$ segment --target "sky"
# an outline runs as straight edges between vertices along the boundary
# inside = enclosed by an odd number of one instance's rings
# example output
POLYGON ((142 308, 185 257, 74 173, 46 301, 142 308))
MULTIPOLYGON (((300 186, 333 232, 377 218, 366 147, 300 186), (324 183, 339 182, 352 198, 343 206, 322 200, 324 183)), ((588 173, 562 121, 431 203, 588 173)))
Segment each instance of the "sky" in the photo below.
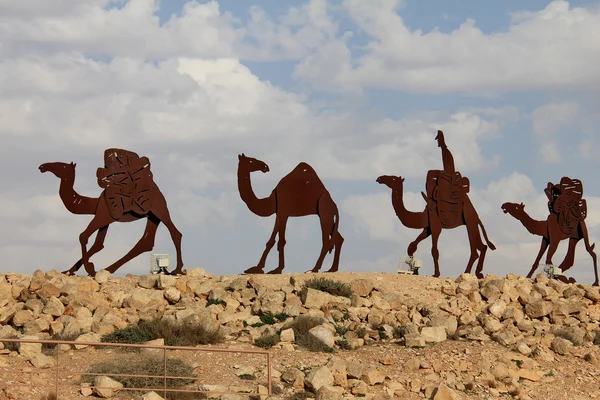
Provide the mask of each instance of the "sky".
MULTIPOLYGON (((116 146, 150 158, 155 181, 166 198, 173 221, 182 234, 183 268, 201 267, 213 275, 233 275, 257 264, 273 228, 275 216, 261 217, 250 212, 238 194, 236 171, 240 152, 268 163, 270 171, 251 174, 256 196, 267 197, 281 178, 303 160, 315 169, 340 210, 339 231, 344 237, 339 271, 396 273, 410 243, 421 231, 404 227, 393 212, 390 188, 375 182, 379 175, 403 176, 406 208, 418 212, 426 206, 421 196, 428 170, 442 168, 441 153, 434 139, 438 129, 443 130, 458 170, 471 181, 470 197, 496 249, 486 254, 484 274, 527 274, 539 249, 541 237, 530 235, 518 221, 501 211, 502 202, 523 202, 530 216, 543 221, 548 215, 544 187, 566 176, 582 180, 588 207, 587 225, 592 244, 600 239, 600 187, 598 179, 600 139, 600 1, 544 1, 460 2, 403 0, 211 1, 168 0, 5 0, 0 3, 0 155, 0 273, 66 270, 82 256, 78 238, 92 216, 70 214, 58 196, 59 179, 37 169, 42 162, 77 162, 75 188, 83 196, 100 196, 95 170, 103 165, 103 150, 116 146)), ((284 273, 301 273, 313 268, 322 244, 318 216, 312 215, 287 221, 284 273)), ((98 271, 128 252, 143 234, 145 221, 111 224, 103 250, 91 258, 98 271)), ((464 271, 470 252, 465 226, 442 232, 439 243, 441 276, 454 278, 464 271)), ((567 274, 586 284, 594 281, 591 258, 579 242, 574 266, 567 274)), ((152 253, 168 253, 174 265, 175 250, 167 229, 161 223, 152 253)), ((145 253, 120 268, 116 275, 148 273, 151 253, 145 253)), ((433 274, 430 238, 421 243, 415 255, 424 262, 420 274, 433 274)), ((277 267, 277 247, 272 248, 265 271, 277 267)), ((567 248, 563 241, 553 259, 559 265, 567 248)), ((328 255, 321 271, 329 269, 334 255, 328 255)))

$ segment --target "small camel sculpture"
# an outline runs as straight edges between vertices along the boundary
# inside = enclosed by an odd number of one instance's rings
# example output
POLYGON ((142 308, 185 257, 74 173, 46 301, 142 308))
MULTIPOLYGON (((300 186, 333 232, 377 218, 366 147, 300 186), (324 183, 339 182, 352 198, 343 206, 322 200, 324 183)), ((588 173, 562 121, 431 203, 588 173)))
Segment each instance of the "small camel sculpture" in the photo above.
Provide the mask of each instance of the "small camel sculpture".
POLYGON ((408 247, 408 255, 412 257, 419 243, 430 235, 432 236, 432 253, 435 268, 434 277, 440 277, 440 272, 438 260, 439 254, 437 247, 438 239, 442 229, 452 229, 462 225, 466 225, 471 249, 471 255, 465 273, 470 273, 475 260, 479 259, 476 269, 476 277, 482 278, 483 261, 487 250, 488 245, 493 251, 496 247, 489 241, 484 227, 468 197, 464 201, 463 212, 464 218, 454 220, 449 223, 436 217, 432 212, 429 204, 425 206, 425 210, 420 212, 413 212, 406 209, 403 202, 403 186, 404 178, 397 176, 384 175, 377 178, 376 183, 387 185, 392 191, 392 204, 396 214, 404 226, 414 229, 423 229, 422 233, 408 247), (481 227, 487 246, 483 242, 479 233, 479 227, 481 227))
MULTIPOLYGON (((505 202, 501 207, 504 213, 510 215, 521 222, 522 225, 532 234, 537 235, 542 237, 540 249, 527 278, 531 278, 538 267, 543 254, 548 250, 546 258, 546 264, 552 264, 552 258, 558 246, 559 242, 565 239, 569 239, 569 244, 566 256, 559 267, 563 273, 574 265, 575 249, 578 242, 583 238, 587 251, 592 258, 594 267, 595 279, 593 286, 599 286, 599 281, 597 263, 597 258, 594 251, 595 243, 590 245, 587 228, 584 220, 579 220, 576 228, 569 234, 564 233, 560 228, 559 224, 558 215, 554 213, 550 213, 546 220, 542 221, 534 219, 527 214, 524 203, 516 204, 518 203, 505 202)), ((558 279, 569 284, 575 282, 574 278, 569 278, 559 275, 558 279)))
POLYGON ((268 254, 274 245, 276 235, 279 235, 277 248, 279 255, 278 267, 267 273, 272 274, 280 274, 284 268, 284 247, 286 243, 285 234, 288 217, 295 217, 311 215, 319 215, 322 234, 322 249, 314 267, 311 272, 319 272, 326 255, 335 249, 333 262, 331 267, 327 272, 338 272, 340 252, 344 239, 338 230, 339 220, 338 208, 323 184, 312 167, 306 163, 301 162, 287 175, 282 178, 268 197, 259 199, 254 193, 251 183, 250 174, 257 171, 270 172, 267 164, 260 160, 246 156, 242 153, 238 158, 238 187, 241 198, 254 214, 265 217, 277 214, 273 230, 258 264, 244 271, 247 274, 262 274, 268 254))
POLYGON ((86 229, 79 236, 83 256, 64 274, 73 275, 83 265, 90 276, 94 276, 96 272, 89 258, 104 248, 104 242, 109 225, 114 222, 131 222, 147 217, 147 222, 143 236, 127 254, 105 269, 113 274, 122 265, 141 254, 152 250, 158 225, 162 222, 167 226, 177 252, 177 265, 172 274, 184 274, 181 253, 181 242, 182 236, 171 220, 166 201, 158 186, 153 182, 149 167, 149 162, 146 157, 139 158, 135 153, 117 149, 106 149, 105 154, 107 168, 99 168, 97 173, 99 184, 105 189, 98 198, 82 196, 74 190, 76 163, 51 162, 40 165, 39 169, 41 173, 50 172, 60 179, 59 195, 67 210, 74 214, 95 215, 86 229), (88 239, 96 231, 98 232, 94 242, 90 249, 86 249, 88 239), (131 193, 132 182, 143 188, 136 193, 131 193), (128 170, 121 168, 128 164, 137 167, 128 170), (140 176, 141 171, 146 176, 140 176))

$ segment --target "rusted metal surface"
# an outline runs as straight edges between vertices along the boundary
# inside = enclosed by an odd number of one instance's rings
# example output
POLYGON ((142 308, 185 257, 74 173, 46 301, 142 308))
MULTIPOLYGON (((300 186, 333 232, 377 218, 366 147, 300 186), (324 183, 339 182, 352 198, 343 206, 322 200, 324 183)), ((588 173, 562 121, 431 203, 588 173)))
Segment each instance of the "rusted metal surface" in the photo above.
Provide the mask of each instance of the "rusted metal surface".
POLYGON ((39 169, 41 173, 50 172, 60 179, 59 195, 66 208, 74 214, 93 215, 93 219, 79 237, 82 256, 70 269, 64 272, 70 275, 76 273, 83 265, 89 276, 94 276, 96 271, 89 258, 102 249, 109 225, 115 222, 130 222, 145 218, 147 222, 143 236, 127 254, 105 269, 113 273, 124 264, 141 254, 153 250, 157 228, 161 222, 167 227, 176 249, 177 257, 177 265, 172 274, 184 274, 181 252, 181 243, 182 235, 177 229, 171 219, 166 200, 153 179, 149 158, 139 157, 136 153, 121 149, 111 148, 104 151, 105 166, 97 170, 97 181, 103 191, 98 198, 82 196, 73 189, 75 178, 75 163, 51 162, 40 165, 39 169), (93 245, 87 250, 87 244, 90 236, 97 231, 93 245))
POLYGON ((470 257, 465 272, 470 274, 474 263, 478 260, 475 273, 476 277, 483 278, 483 269, 485 256, 488 248, 495 251, 495 245, 489 241, 486 231, 468 195, 470 188, 469 179, 456 171, 453 157, 445 142, 444 133, 439 130, 435 139, 442 152, 443 170, 428 170, 426 181, 426 188, 427 194, 421 193, 427 204, 422 212, 414 212, 406 210, 403 200, 403 184, 404 180, 401 176, 383 175, 377 178, 377 182, 385 185, 392 189, 392 204, 396 214, 404 226, 414 229, 423 229, 418 237, 409 244, 407 251, 409 258, 413 256, 420 242, 431 236, 432 240, 432 247, 431 251, 434 263, 434 277, 440 277, 438 241, 443 229, 453 229, 462 225, 466 225, 470 248, 470 257), (484 242, 480 234, 480 227, 483 234, 484 242))
MULTIPOLYGON (((177 350, 197 352, 241 354, 251 354, 262 355, 266 357, 267 373, 267 382, 253 381, 255 383, 266 383, 268 395, 272 395, 272 366, 271 353, 263 350, 211 348, 176 346, 112 343, 75 341, 32 339, 0 339, 0 342, 56 344, 55 357, 55 383, 45 385, 22 385, 11 383, 10 387, 19 386, 54 389, 58 399, 65 398, 60 396, 60 390, 89 388, 110 389, 110 387, 98 386, 71 385, 59 384, 61 368, 59 357, 59 344, 124 348, 154 349, 163 350, 164 369, 162 375, 128 374, 99 373, 83 372, 77 371, 78 375, 85 376, 134 377, 153 378, 162 378, 164 383, 162 390, 158 388, 137 387, 133 388, 121 388, 120 391, 149 391, 162 392, 165 399, 168 393, 173 392, 251 395, 255 395, 259 392, 244 393, 225 391, 213 391, 190 389, 181 389, 167 388, 167 379, 199 380, 203 377, 175 376, 167 375, 166 351, 171 350, 177 350)), ((222 380, 214 380, 210 383, 231 383, 240 381, 222 380)), ((6 368, 0 368, 0 374, 14 372, 6 368)), ((3 385, 4 379, 0 379, 0 390, 9 387, 3 385)))
MULTIPOLYGON (((544 191, 548 199, 548 206, 549 214, 546 220, 535 220, 524 210, 526 205, 508 202, 504 203, 501 207, 504 213, 510 215, 519 221, 532 234, 542 237, 540 249, 527 277, 531 278, 538 267, 542 257, 547 249, 546 260, 546 265, 553 265, 552 259, 561 241, 568 239, 568 248, 566 256, 558 267, 563 273, 574 265, 576 246, 580 240, 584 240, 585 248, 592 258, 595 277, 594 286, 599 286, 599 280, 596 254, 594 251, 595 243, 591 245, 585 220, 587 215, 587 204, 583 196, 583 185, 580 180, 567 177, 562 177, 559 184, 548 183, 544 191)), ((571 277, 567 278, 563 275, 557 275, 558 279, 564 282, 572 283, 576 280, 571 277)))
POLYGON ((247 274, 263 274, 267 257, 275 242, 278 235, 277 249, 279 254, 278 267, 267 273, 272 274, 281 274, 285 266, 284 255, 286 225, 289 217, 296 217, 312 215, 316 215, 320 218, 322 249, 314 267, 310 272, 318 272, 322 266, 326 254, 334 250, 334 257, 331 268, 327 272, 338 272, 340 253, 344 239, 338 230, 339 222, 339 215, 337 205, 312 167, 306 163, 301 162, 288 174, 282 178, 269 196, 261 199, 257 198, 252 188, 250 176, 252 172, 261 171, 265 173, 269 172, 269 166, 263 161, 240 154, 238 158, 238 188, 241 198, 253 213, 263 217, 277 214, 273 230, 260 259, 257 265, 244 271, 247 274))

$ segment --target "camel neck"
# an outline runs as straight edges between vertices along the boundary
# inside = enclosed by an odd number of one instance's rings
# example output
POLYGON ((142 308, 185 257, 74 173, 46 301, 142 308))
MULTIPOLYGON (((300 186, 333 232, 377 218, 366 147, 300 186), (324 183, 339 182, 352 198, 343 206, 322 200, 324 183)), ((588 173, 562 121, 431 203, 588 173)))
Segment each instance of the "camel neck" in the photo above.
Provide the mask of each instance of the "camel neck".
POLYGON ((545 236, 547 233, 547 226, 546 221, 539 221, 534 219, 530 216, 523 210, 520 214, 518 218, 517 218, 528 231, 533 234, 541 236, 545 236))
POLYGON ((406 209, 403 200, 403 189, 392 189, 392 204, 396 214, 400 220, 403 225, 409 228, 418 229, 423 228, 427 226, 427 213, 423 212, 413 212, 406 209))
POLYGON ((74 178, 61 178, 59 190, 59 195, 63 203, 67 210, 74 214, 94 214, 98 203, 98 198, 91 198, 79 195, 74 189, 74 178))
POLYGON ((241 198, 251 211, 255 214, 261 216, 270 216, 276 212, 276 202, 275 191, 273 191, 269 197, 259 199, 255 194, 252 187, 250 175, 250 172, 238 167, 238 188, 241 198))

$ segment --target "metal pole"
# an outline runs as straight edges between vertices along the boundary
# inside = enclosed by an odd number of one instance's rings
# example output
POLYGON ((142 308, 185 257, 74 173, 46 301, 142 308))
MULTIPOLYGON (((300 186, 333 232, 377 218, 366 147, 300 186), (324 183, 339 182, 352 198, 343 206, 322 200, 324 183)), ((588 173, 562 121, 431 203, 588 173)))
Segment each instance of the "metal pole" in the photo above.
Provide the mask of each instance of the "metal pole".
POLYGON ((58 342, 55 346, 56 350, 56 367, 55 386, 56 396, 57 400, 59 399, 58 386, 59 388, 59 345, 58 342))
POLYGON ((268 374, 268 394, 269 396, 272 395, 272 380, 271 361, 271 353, 269 353, 267 354, 268 374))
POLYGON ((164 398, 167 399, 167 377, 166 379, 167 374, 167 370, 166 365, 167 365, 166 360, 166 348, 163 348, 164 360, 164 398))

